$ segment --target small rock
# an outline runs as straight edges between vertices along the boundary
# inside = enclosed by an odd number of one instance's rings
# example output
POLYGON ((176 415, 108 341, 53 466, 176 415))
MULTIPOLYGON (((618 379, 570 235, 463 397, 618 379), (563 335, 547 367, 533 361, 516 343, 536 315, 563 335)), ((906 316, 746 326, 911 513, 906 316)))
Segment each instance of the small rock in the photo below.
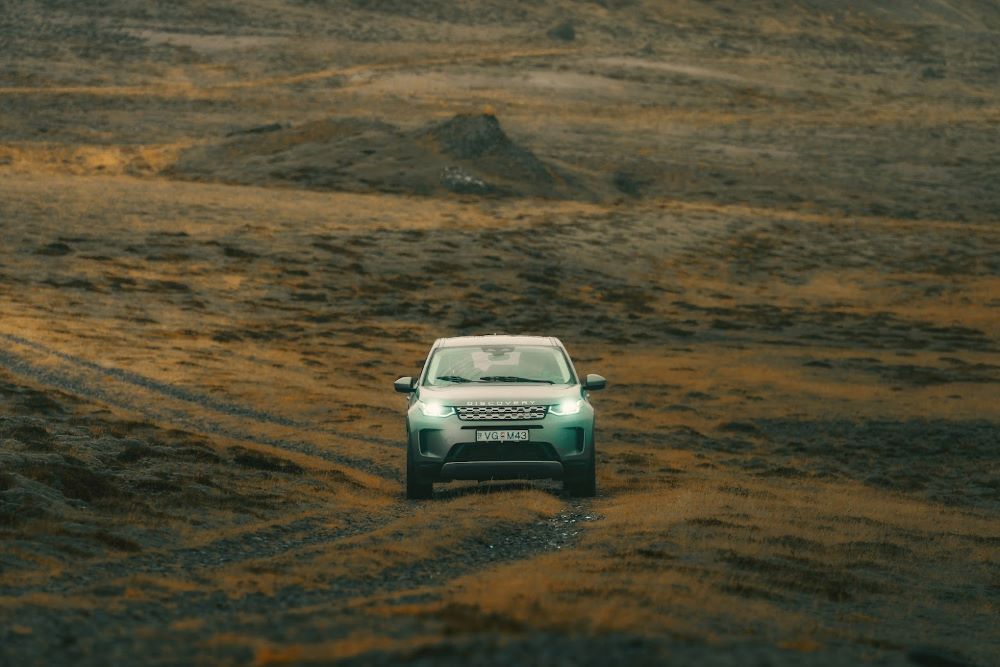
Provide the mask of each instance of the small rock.
POLYGON ((466 172, 458 167, 450 166, 445 168, 442 175, 442 183, 451 191, 458 194, 486 194, 492 191, 491 186, 484 181, 466 172))
POLYGON ((570 21, 566 21, 550 29, 547 34, 550 38, 557 39, 564 41, 573 41, 576 35, 574 26, 570 21))

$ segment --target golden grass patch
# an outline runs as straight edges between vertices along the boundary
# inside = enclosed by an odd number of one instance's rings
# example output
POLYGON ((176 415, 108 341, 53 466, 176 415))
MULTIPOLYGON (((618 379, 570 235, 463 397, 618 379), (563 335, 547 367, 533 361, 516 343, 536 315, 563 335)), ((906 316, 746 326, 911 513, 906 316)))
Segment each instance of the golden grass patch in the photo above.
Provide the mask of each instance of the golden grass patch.
POLYGON ((457 632, 472 632, 483 624, 592 633, 619 632, 699 638, 706 640, 764 636, 799 651, 817 651, 825 641, 844 635, 844 627, 865 623, 880 631, 888 621, 864 614, 840 621, 825 621, 808 610, 875 604, 905 592, 909 599, 933 598, 969 577, 985 586, 989 570, 968 571, 968 551, 996 535, 992 518, 853 484, 739 481, 715 471, 675 489, 617 494, 594 507, 604 520, 591 524, 576 548, 541 555, 524 562, 506 564, 456 580, 453 593, 417 609, 457 632), (454 615, 455 605, 464 610, 465 623, 454 615))

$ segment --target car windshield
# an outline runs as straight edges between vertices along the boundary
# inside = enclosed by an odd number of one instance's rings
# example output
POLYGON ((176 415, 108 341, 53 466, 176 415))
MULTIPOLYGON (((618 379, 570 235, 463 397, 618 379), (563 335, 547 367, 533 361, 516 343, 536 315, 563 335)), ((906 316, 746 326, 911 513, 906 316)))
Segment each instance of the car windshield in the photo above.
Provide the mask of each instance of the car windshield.
POLYGON ((444 386, 471 383, 515 383, 568 384, 574 381, 568 361, 560 348, 551 346, 531 345, 441 347, 432 355, 424 383, 428 386, 444 386))

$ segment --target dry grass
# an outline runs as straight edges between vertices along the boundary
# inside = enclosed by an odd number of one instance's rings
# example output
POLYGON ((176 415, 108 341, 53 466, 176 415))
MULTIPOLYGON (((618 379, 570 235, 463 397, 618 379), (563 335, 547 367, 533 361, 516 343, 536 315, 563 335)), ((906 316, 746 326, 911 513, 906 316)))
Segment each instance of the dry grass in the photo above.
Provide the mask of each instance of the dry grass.
MULTIPOLYGON (((620 494, 599 504, 605 519, 588 530, 578 549, 544 555, 525 563, 506 565, 459 580, 454 593, 420 611, 443 619, 452 632, 477 632, 476 624, 465 619, 447 620, 454 606, 469 610, 466 615, 503 619, 513 627, 589 633, 638 632, 654 636, 705 637, 728 642, 754 636, 774 642, 818 647, 861 631, 892 641, 905 642, 908 631, 893 627, 900 595, 916 604, 952 608, 955 613, 976 599, 976 591, 989 586, 997 555, 985 546, 997 538, 994 516, 933 505, 855 485, 766 483, 736 479, 730 474, 716 474, 667 491, 620 494)), ((989 626, 979 609, 979 630, 971 631, 963 624, 920 627, 928 641, 944 641, 954 632, 971 641, 989 626)))
POLYGON ((405 3, 258 2, 164 4, 148 16, 124 1, 98 19, 83 2, 41 17, 30 2, 15 24, 1 20, 0 174, 0 661, 55 656, 94 662, 134 651, 179 662, 279 664, 474 659, 541 642, 612 648, 617 640, 670 649, 706 647, 692 665, 761 642, 779 664, 788 652, 822 660, 902 662, 917 642, 981 665, 995 660, 999 560, 997 255, 995 29, 986 6, 916 2, 874 14, 865 3, 813 2, 780 10, 705 2, 557 3, 426 3, 457 19, 410 17, 405 3), (600 496, 586 502, 560 496, 555 485, 453 485, 428 504, 403 500, 403 399, 390 391, 393 378, 417 372, 434 337, 498 330, 553 334, 567 342, 581 372, 602 372, 610 388, 597 396, 600 496), (509 137, 579 188, 578 200, 418 196, 390 188, 400 165, 391 133, 361 137, 368 154, 346 152, 324 119, 382 120, 407 133, 464 111, 496 113, 509 137), (293 142, 321 173, 374 165, 357 193, 263 186, 293 142), (242 140, 262 171, 240 171, 250 158, 206 165, 206 179, 229 167, 244 185, 170 180, 171 168, 191 146, 226 150, 242 140), (578 35, 568 46, 545 37, 555 11, 573 15, 578 35), (238 133, 271 123, 291 124, 290 133, 238 133))

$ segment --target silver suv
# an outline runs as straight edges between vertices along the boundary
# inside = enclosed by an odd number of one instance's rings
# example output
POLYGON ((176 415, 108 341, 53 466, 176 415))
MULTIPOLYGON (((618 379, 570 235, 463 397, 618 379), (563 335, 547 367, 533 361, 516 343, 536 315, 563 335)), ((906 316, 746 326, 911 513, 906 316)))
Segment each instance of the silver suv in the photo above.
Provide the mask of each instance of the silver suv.
POLYGON ((493 335, 438 339, 432 346, 419 378, 403 377, 394 382, 395 391, 408 394, 406 494, 408 498, 431 498, 434 483, 454 480, 561 479, 568 494, 592 497, 596 492, 594 432, 595 416, 587 392, 604 388, 607 380, 593 373, 581 382, 561 341, 551 337, 493 335))

